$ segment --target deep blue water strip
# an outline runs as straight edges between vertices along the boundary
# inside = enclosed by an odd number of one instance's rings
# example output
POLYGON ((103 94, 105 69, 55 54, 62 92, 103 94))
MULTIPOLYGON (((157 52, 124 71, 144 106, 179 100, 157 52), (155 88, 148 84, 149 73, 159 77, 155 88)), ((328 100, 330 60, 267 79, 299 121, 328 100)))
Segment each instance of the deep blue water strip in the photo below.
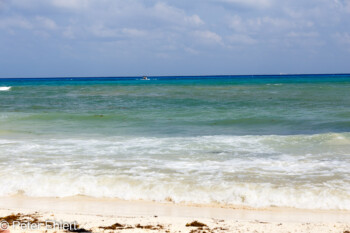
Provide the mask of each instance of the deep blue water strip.
MULTIPOLYGON (((270 78, 277 79, 291 79, 295 78, 297 79, 304 78, 308 79, 327 78, 350 78, 350 74, 286 74, 282 75, 216 75, 194 76, 146 76, 152 80, 192 80, 215 79, 266 79, 270 78)), ((0 81, 6 82, 29 81, 112 81, 116 80, 120 81, 125 80, 140 80, 144 76, 120 76, 118 77, 64 77, 30 78, 0 78, 0 81)))

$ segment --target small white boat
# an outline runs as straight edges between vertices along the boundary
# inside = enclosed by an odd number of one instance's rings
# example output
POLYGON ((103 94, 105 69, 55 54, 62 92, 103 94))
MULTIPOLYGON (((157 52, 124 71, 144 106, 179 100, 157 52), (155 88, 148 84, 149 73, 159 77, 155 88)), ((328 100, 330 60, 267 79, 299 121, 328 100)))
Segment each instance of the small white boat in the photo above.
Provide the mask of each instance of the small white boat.
POLYGON ((147 76, 143 76, 142 80, 150 80, 147 76))
POLYGON ((11 88, 12 87, 0 87, 0 91, 9 91, 11 88))

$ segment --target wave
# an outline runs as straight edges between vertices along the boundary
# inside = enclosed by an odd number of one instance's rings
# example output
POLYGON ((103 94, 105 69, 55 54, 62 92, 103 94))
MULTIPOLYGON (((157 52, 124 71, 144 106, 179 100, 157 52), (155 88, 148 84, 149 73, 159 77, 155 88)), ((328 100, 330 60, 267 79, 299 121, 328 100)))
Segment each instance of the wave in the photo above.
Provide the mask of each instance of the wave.
POLYGON ((283 136, 211 136, 189 137, 121 137, 75 138, 66 139, 60 138, 0 139, 0 196, 14 195, 18 193, 36 197, 62 197, 78 195, 85 195, 95 197, 108 197, 132 200, 139 199, 157 201, 171 200, 177 203, 181 202, 203 204, 244 205, 254 207, 262 207, 273 206, 318 209, 341 209, 350 210, 350 157, 350 133, 335 134, 328 134, 283 136))
POLYGON ((350 197, 348 193, 330 188, 316 188, 279 186, 275 186, 268 183, 264 184, 239 182, 233 183, 217 183, 213 185, 206 181, 196 184, 184 184, 174 180, 166 182, 159 179, 152 180, 148 177, 139 177, 144 175, 140 173, 138 179, 129 179, 124 176, 119 176, 104 175, 100 176, 84 174, 66 174, 60 172, 57 174, 40 174, 22 175, 7 179, 2 185, 7 185, 1 191, 1 195, 15 195, 20 194, 33 197, 66 197, 82 195, 98 198, 117 198, 125 200, 142 200, 162 202, 170 200, 175 203, 215 204, 228 205, 241 205, 255 208, 272 207, 286 207, 306 209, 327 209, 350 210, 350 197))
POLYGON ((2 87, 0 87, 0 91, 8 91, 12 88, 10 87, 8 87, 4 86, 2 87))

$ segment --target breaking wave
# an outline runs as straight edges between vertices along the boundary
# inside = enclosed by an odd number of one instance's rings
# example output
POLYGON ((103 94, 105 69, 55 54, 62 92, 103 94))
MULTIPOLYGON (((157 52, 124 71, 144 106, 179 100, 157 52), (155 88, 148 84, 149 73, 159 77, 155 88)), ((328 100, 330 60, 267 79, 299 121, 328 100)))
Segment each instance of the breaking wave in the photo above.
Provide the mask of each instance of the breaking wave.
POLYGON ((0 91, 8 91, 12 88, 10 87, 8 87, 4 86, 2 87, 0 87, 0 91))
POLYGON ((178 202, 205 204, 242 205, 257 207, 277 206, 316 209, 343 209, 350 210, 350 133, 332 134, 281 136, 211 136, 189 137, 113 137, 64 139, 60 138, 50 139, 39 138, 33 139, 0 139, 0 196, 14 195, 20 193, 30 196, 41 197, 62 197, 78 195, 85 195, 95 197, 110 197, 128 200, 136 200, 140 199, 158 201, 170 200, 178 202))

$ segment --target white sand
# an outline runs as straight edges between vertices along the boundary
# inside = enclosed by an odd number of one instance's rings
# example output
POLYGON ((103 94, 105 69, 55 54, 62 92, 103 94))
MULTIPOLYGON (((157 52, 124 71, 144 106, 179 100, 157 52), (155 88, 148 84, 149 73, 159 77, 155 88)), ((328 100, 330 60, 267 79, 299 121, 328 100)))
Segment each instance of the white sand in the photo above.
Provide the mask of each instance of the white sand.
MULTIPOLYGON (((293 209, 272 208, 266 209, 251 209, 239 207, 235 208, 225 208, 205 206, 193 206, 165 203, 157 203, 138 201, 123 201, 111 199, 95 199, 82 197, 76 198, 38 198, 10 197, 8 198, 0 198, 0 216, 3 217, 15 213, 31 214, 38 212, 41 220, 51 220, 71 222, 77 221, 80 226, 93 232, 113 232, 112 230, 104 230, 99 226, 109 226, 116 223, 122 224, 125 228, 129 227, 131 229, 116 229, 114 232, 225 232, 343 232, 350 230, 350 211, 297 210, 293 209), (186 227, 186 224, 195 220, 208 225, 201 230, 197 227, 186 227), (137 228, 138 223, 142 226, 151 225, 157 230, 137 228)), ((45 232, 45 226, 38 230, 22 230, 18 228, 14 229, 10 228, 11 232, 45 232)), ((61 232, 56 230, 48 230, 48 232, 61 232)))

